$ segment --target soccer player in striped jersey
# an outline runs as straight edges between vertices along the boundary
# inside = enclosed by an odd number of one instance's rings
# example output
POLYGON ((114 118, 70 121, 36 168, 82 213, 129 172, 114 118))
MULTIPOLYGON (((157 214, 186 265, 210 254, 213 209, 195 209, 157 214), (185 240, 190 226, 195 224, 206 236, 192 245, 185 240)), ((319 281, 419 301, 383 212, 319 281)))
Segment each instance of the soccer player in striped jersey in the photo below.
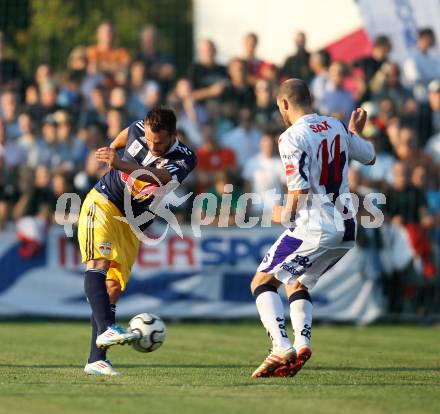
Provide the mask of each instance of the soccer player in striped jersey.
POLYGON ((375 164, 375 153, 372 144, 360 137, 366 121, 366 112, 360 108, 353 112, 348 128, 339 119, 313 114, 311 96, 306 83, 298 79, 288 79, 280 87, 276 103, 288 128, 279 138, 279 150, 285 170, 288 192, 285 206, 275 206, 272 218, 274 222, 289 223, 288 227, 271 247, 259 266, 251 284, 251 288, 262 323, 272 339, 272 349, 269 355, 255 371, 252 377, 291 376, 296 374, 311 356, 312 300, 309 291, 324 274, 354 246, 356 234, 356 211, 349 200, 348 165, 350 158, 367 165, 375 164), (285 324, 283 304, 277 290, 283 283, 289 300, 291 321, 294 334, 294 345, 290 342, 285 324), (337 201, 341 201, 340 195, 344 197, 339 208, 337 201))

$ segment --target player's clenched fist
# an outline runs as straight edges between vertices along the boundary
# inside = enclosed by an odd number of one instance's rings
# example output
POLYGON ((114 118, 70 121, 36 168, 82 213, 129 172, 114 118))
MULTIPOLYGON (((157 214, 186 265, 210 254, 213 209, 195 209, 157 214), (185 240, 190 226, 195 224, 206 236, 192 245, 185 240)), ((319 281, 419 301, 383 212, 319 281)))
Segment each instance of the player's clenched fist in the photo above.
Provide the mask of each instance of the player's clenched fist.
POLYGON ((367 119, 367 112, 362 108, 357 108, 356 110, 352 112, 348 128, 349 128, 350 132, 355 133, 353 134, 361 135, 367 119))
POLYGON ((101 162, 105 162, 110 167, 116 168, 116 164, 118 163, 119 159, 119 158, 115 149, 108 147, 102 147, 97 150, 95 154, 95 158, 99 161, 101 162))

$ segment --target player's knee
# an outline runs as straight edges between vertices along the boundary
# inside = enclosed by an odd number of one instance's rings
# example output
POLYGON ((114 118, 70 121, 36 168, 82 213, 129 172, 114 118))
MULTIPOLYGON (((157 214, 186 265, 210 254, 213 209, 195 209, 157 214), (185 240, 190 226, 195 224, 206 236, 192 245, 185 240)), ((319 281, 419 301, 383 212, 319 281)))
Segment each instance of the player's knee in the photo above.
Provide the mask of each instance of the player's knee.
POLYGON ((250 284, 250 290, 252 294, 253 294, 255 290, 258 285, 258 282, 256 280, 256 276, 254 276, 250 284))
POLYGON ((271 287, 271 290, 275 290, 275 291, 279 288, 280 284, 281 283, 272 276, 272 275, 261 272, 257 272, 253 278, 251 282, 250 287, 251 292, 255 297, 255 293, 257 289, 261 286, 266 285, 271 287))
POLYGON ((304 285, 297 281, 294 282, 294 283, 290 285, 286 285, 285 288, 286 292, 286 296, 289 298, 297 292, 303 291, 308 293, 308 288, 304 285))
POLYGON ((87 262, 87 269, 96 269, 103 270, 107 271, 109 269, 110 263, 107 259, 93 259, 88 261, 87 262))
POLYGON ((259 275, 259 273, 256 273, 253 278, 250 284, 250 289, 252 294, 254 294, 255 289, 261 284, 261 278, 259 275))
POLYGON ((295 281, 291 286, 293 291, 302 290, 308 291, 308 288, 300 282, 299 281, 295 281))

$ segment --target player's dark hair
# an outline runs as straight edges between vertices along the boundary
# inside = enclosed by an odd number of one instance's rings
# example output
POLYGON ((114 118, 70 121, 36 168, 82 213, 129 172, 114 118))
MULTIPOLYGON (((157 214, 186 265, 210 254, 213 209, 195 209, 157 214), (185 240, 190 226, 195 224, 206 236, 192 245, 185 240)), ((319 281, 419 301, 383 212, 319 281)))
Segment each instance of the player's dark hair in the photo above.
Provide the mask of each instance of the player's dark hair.
POLYGON ((303 108, 310 108, 312 104, 312 100, 311 96, 310 91, 306 82, 300 79, 293 78, 287 80, 282 83, 279 89, 278 94, 278 99, 285 99, 291 104, 303 108))
POLYGON ((145 125, 149 125, 152 132, 156 133, 162 130, 164 130, 171 134, 176 131, 176 116, 172 110, 164 107, 157 107, 149 111, 144 119, 145 125))

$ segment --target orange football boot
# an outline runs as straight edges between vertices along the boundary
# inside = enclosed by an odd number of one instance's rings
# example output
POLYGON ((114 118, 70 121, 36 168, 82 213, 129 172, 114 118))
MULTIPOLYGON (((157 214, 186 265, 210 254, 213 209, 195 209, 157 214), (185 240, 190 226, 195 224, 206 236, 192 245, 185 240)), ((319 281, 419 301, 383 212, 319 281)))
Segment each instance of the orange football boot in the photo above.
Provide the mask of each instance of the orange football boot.
POLYGON ((278 377, 292 377, 296 375, 310 358, 313 353, 309 347, 305 346, 299 350, 295 361, 291 361, 284 365, 279 367, 273 371, 271 376, 278 377))
POLYGON ((254 372, 252 375, 252 378, 268 377, 273 376, 274 371, 282 367, 294 364, 297 359, 297 355, 295 350, 293 347, 289 347, 289 348, 283 351, 276 353, 271 351, 270 353, 263 362, 254 372))

